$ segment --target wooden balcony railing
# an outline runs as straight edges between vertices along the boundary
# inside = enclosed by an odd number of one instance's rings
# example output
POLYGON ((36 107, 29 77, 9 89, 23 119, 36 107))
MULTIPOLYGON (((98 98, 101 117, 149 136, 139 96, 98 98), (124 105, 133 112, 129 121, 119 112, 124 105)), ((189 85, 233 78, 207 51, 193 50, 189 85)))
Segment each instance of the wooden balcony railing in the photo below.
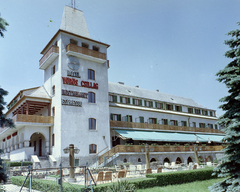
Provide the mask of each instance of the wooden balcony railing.
POLYGON ((104 53, 102 53, 98 51, 93 50, 83 47, 78 46, 73 44, 68 44, 67 47, 67 52, 70 51, 71 51, 83 54, 97 58, 101 59, 106 60, 106 54, 104 53))
POLYGON ((220 133, 224 134, 225 133, 220 130, 216 129, 204 128, 191 127, 179 126, 165 125, 155 124, 141 123, 133 122, 115 121, 110 120, 110 127, 113 128, 133 128, 146 129, 163 130, 167 130, 182 131, 197 132, 214 133, 220 133))
POLYGON ((51 53, 59 53, 59 47, 54 45, 51 46, 51 47, 43 56, 39 61, 39 66, 41 66, 44 61, 49 57, 51 53))
POLYGON ((54 117, 52 116, 48 116, 32 115, 20 114, 16 114, 13 118, 14 123, 19 122, 37 123, 42 123, 53 124, 54 122, 54 117))
MULTIPOLYGON (((106 159, 107 159, 118 153, 125 152, 123 153, 130 152, 132 153, 137 152, 141 152, 142 147, 144 152, 145 146, 137 145, 128 146, 126 145, 117 145, 110 150, 103 154, 104 155, 99 156, 98 161, 99 165, 103 163, 105 158, 106 159)), ((186 147, 184 146, 169 146, 167 147, 163 145, 158 145, 160 146, 150 146, 151 152, 185 152, 194 151, 193 146, 186 147)), ((221 145, 216 145, 218 146, 206 146, 204 147, 198 146, 202 149, 198 151, 219 151, 223 149, 225 147, 221 145)))

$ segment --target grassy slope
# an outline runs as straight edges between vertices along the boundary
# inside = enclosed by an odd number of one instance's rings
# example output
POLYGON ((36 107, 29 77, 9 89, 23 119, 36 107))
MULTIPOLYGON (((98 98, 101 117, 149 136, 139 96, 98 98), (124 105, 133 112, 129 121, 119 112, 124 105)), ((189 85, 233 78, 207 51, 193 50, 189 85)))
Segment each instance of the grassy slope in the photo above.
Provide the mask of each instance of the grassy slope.
POLYGON ((208 187, 224 179, 222 178, 216 178, 218 179, 214 179, 202 181, 198 181, 184 184, 178 185, 172 185, 164 187, 158 187, 150 188, 146 189, 138 190, 138 192, 160 192, 158 191, 165 192, 209 192, 208 189, 208 187))

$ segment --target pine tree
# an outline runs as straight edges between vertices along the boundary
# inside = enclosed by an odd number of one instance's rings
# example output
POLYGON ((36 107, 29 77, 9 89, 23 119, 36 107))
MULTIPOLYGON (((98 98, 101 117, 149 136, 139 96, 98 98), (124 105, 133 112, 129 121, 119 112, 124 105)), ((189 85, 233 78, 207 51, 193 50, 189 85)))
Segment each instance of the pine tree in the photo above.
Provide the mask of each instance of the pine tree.
MULTIPOLYGON (((224 157, 220 160, 222 160, 222 164, 218 165, 214 170, 214 174, 220 177, 228 177, 220 182, 215 184, 208 189, 212 192, 234 192, 240 191, 240 29, 228 32, 228 35, 232 37, 230 40, 226 40, 225 44, 229 46, 230 50, 225 53, 226 57, 231 59, 231 61, 224 69, 219 71, 216 75, 218 76, 217 80, 224 83, 228 89, 229 95, 219 100, 225 104, 218 106, 225 112, 220 118, 218 122, 221 125, 225 127, 224 131, 226 134, 224 139, 228 144, 224 151, 224 157)), ((239 27, 240 22, 238 23, 239 27)))
POLYGON ((6 101, 5 103, 4 100, 3 96, 5 96, 9 93, 8 92, 1 88, 0 89, 0 128, 5 126, 6 127, 14 127, 14 123, 13 123, 12 119, 6 119, 6 117, 4 113, 3 115, 4 106, 6 105, 6 101))
POLYGON ((10 25, 5 21, 7 20, 4 20, 4 19, 0 17, 0 36, 3 37, 4 37, 4 33, 2 33, 6 31, 6 26, 10 25))

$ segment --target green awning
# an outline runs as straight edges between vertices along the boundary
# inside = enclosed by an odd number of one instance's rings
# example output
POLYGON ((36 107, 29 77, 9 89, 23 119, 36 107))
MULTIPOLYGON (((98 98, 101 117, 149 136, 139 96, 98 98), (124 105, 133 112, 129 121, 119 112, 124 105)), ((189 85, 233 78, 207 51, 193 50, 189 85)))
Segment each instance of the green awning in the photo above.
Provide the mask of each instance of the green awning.
POLYGON ((131 130, 115 129, 116 132, 121 135, 121 137, 129 139, 147 141, 163 141, 168 142, 193 142, 195 143, 198 136, 198 141, 201 142, 208 142, 208 140, 216 142, 221 142, 221 140, 223 137, 224 136, 214 135, 195 134, 191 133, 181 133, 165 132, 147 131, 131 130))
MULTIPOLYGON (((146 131, 128 130, 116 129, 114 130, 122 136, 122 137, 127 138, 135 140, 154 141, 159 141, 184 142, 196 142, 196 135, 192 134, 185 133, 181 133, 163 132, 150 131, 146 131)), ((201 143, 200 139, 199 140, 201 143)))
POLYGON ((211 141, 212 142, 222 142, 222 140, 224 137, 224 135, 219 135, 205 134, 195 134, 199 137, 197 138, 202 138, 200 139, 205 140, 205 142, 211 141))

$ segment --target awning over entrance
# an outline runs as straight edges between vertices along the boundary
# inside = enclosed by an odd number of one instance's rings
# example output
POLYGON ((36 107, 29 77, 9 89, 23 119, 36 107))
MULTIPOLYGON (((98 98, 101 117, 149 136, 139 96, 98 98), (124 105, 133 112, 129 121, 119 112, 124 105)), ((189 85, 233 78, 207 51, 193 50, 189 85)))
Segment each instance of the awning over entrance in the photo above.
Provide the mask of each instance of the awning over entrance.
POLYGON ((148 141, 159 141, 178 142, 196 142, 197 139, 197 137, 199 142, 208 142, 209 140, 215 142, 221 142, 221 140, 223 137, 224 136, 214 135, 195 134, 191 133, 178 133, 166 132, 146 131, 131 130, 115 129, 116 132, 121 135, 122 138, 137 140, 148 141))

